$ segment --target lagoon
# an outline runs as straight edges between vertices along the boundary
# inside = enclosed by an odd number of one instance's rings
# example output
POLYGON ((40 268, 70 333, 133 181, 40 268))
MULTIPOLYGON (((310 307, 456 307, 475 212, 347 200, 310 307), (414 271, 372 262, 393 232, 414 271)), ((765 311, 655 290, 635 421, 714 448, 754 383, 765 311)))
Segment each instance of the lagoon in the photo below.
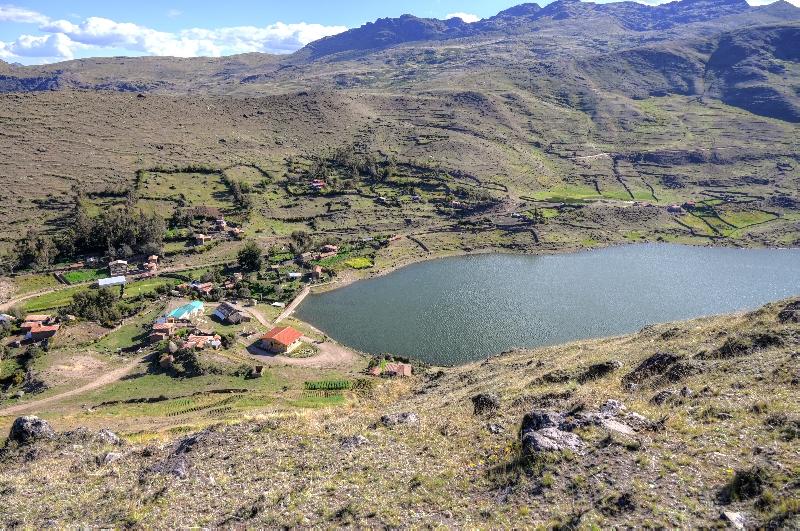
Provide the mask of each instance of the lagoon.
POLYGON ((452 365, 480 359, 516 347, 537 347, 580 339, 630 333, 650 324, 755 308, 767 302, 800 294, 800 249, 738 249, 655 244, 621 246, 561 255, 480 254, 438 259, 414 264, 383 276, 361 281, 327 293, 309 295, 296 314, 341 343, 372 354, 387 353, 417 358, 434 365, 452 365))

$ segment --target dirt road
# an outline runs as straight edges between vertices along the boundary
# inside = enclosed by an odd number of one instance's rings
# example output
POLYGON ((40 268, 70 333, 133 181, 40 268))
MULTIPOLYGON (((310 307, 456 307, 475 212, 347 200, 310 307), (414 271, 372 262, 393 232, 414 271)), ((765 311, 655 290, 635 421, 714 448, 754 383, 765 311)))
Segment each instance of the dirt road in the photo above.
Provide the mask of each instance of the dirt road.
POLYGON ((306 286, 285 309, 275 320, 274 323, 276 325, 283 320, 289 317, 305 298, 310 292, 310 287, 306 286))
POLYGON ((358 359, 359 354, 352 350, 330 340, 320 343, 314 343, 313 339, 303 336, 303 341, 313 345, 319 350, 315 356, 307 358, 295 358, 272 354, 262 349, 256 344, 249 345, 246 349, 248 353, 260 362, 272 365, 287 365, 299 367, 320 368, 340 368, 349 366, 358 359))
POLYGON ((93 381, 81 387, 68 391, 37 400, 30 401, 2 409, 0 409, 0 416, 10 416, 36 412, 43 406, 74 396, 93 390, 118 381, 133 371, 144 359, 138 358, 121 367, 105 374, 93 381))

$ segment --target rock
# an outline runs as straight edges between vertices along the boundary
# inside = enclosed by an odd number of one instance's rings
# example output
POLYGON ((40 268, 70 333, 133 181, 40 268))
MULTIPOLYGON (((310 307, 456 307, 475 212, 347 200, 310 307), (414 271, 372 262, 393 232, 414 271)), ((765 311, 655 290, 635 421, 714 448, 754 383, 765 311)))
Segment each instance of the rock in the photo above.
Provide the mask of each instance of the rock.
POLYGON ((722 514, 722 518, 726 520, 730 523, 733 528, 738 529, 746 529, 746 520, 745 516, 741 513, 730 511, 724 511, 722 514))
POLYGON ((171 340, 168 344, 168 352, 172 354, 176 354, 179 349, 176 343, 172 341, 171 340))
POLYGON ((29 444, 41 439, 51 439, 55 437, 55 432, 47 421, 34 416, 24 416, 16 419, 12 425, 8 439, 16 442, 20 444, 29 444))
POLYGON ((653 428, 655 424, 654 422, 640 414, 636 413, 629 413, 624 416, 624 421, 635 429, 640 431, 643 430, 648 430, 653 428))
POLYGON ((675 393, 670 390, 662 390, 654 395, 650 400, 650 403, 656 405, 662 405, 669 401, 674 397, 675 393))
POLYGON ((599 411, 603 414, 609 416, 615 416, 627 409, 622 402, 613 399, 609 399, 600 407, 599 411))
POLYGON ((390 427, 403 424, 415 425, 419 423, 419 418, 414 412, 403 412, 401 413, 389 414, 381 416, 381 423, 385 426, 390 427))
POLYGON ((107 429, 103 429, 98 432, 98 438, 103 442, 107 444, 114 445, 118 445, 118 446, 123 444, 122 440, 114 433, 107 429))
POLYGON ((559 427, 564 421, 564 415, 556 412, 543 410, 534 410, 524 416, 522 424, 521 432, 534 431, 550 427, 559 427))
POLYGON ((693 396, 694 393, 686 386, 684 386, 680 391, 680 395, 685 398, 689 398, 689 397, 693 396))
POLYGON ((472 401, 474 408, 474 415, 492 414, 500 407, 500 399, 498 395, 491 393, 482 393, 472 397, 472 401))
POLYGON ((779 322, 784 324, 789 323, 800 323, 800 301, 794 301, 786 306, 779 312, 778 317, 779 322))
POLYGON ((491 433, 496 435, 501 433, 505 430, 504 429, 501 425, 493 423, 491 423, 487 426, 487 430, 491 433))
POLYGON ((353 436, 342 438, 341 445, 344 449, 351 450, 362 446, 369 445, 370 441, 362 435, 357 435, 353 436))
POLYGON ((582 383, 601 378, 622 367, 622 362, 616 360, 610 360, 607 361, 591 365, 582 373, 577 378, 577 382, 582 383))
POLYGON ((554 427, 546 427, 541 429, 524 432, 522 436, 522 442, 523 448, 526 453, 532 453, 552 451, 571 450, 578 450, 583 446, 583 442, 576 434, 564 431, 554 427))
POLYGON ((618 421, 619 420, 605 418, 601 420, 601 425, 608 430, 630 436, 635 434, 635 430, 628 425, 618 421))
POLYGON ((109 452, 105 454, 102 460, 102 465, 107 465, 122 458, 124 454, 117 452, 109 452))

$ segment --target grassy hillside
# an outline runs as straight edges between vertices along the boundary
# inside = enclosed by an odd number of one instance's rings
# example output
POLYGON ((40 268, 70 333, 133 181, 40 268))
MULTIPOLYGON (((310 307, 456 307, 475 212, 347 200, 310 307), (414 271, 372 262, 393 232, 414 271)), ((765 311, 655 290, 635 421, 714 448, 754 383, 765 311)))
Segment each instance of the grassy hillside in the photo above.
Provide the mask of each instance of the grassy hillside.
MULTIPOLYGON (((371 391, 347 392, 342 405, 320 410, 300 410, 278 406, 187 435, 160 431, 144 445, 141 433, 120 447, 103 444, 92 431, 74 431, 21 448, 9 447, 2 453, 0 522, 6 526, 61 525, 77 521, 111 526, 404 526, 438 524, 448 526, 579 526, 716 527, 739 517, 749 527, 791 527, 799 524, 798 389, 800 330, 797 320, 798 302, 783 301, 751 313, 652 326, 630 336, 586 341, 531 351, 517 351, 458 368, 429 371, 401 381, 384 381, 371 391), (570 430, 576 447, 559 451, 524 451, 519 432, 523 416, 535 410, 564 415, 558 429, 570 430), (403 411, 417 416, 385 417, 403 411)), ((125 409, 118 410, 119 420, 107 418, 108 427, 124 426, 125 409)), ((59 420, 59 429, 75 427, 59 420)))

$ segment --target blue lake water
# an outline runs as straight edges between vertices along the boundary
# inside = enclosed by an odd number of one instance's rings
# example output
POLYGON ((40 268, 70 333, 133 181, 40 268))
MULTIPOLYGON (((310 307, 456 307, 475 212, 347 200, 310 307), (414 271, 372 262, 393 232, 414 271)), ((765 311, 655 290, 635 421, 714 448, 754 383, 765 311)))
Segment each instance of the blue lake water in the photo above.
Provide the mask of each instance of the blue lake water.
POLYGON ((570 254, 545 256, 490 254, 445 258, 411 265, 384 276, 355 283, 337 290, 308 297, 296 314, 342 343, 372 354, 387 352, 418 358, 433 364, 450 365, 478 359, 516 347, 535 347, 585 338, 622 334, 638 330, 648 324, 754 308, 773 300, 800 294, 800 249, 735 249, 656 244, 622 246, 570 254))

